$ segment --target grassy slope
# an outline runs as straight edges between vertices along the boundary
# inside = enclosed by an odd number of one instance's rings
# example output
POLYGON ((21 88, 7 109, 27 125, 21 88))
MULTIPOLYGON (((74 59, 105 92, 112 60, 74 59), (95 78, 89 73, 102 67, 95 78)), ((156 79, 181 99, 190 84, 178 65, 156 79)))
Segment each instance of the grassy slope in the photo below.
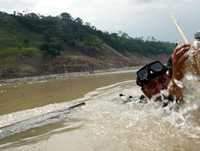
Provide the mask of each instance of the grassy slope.
POLYGON ((3 17, 5 16, 0 16, 0 58, 0 78, 5 78, 26 76, 33 75, 53 73, 68 71, 76 71, 89 70, 89 68, 105 68, 113 66, 117 61, 113 60, 115 59, 109 60, 109 56, 113 54, 111 53, 107 58, 106 53, 101 55, 101 59, 96 58, 87 56, 82 54, 80 50, 74 50, 81 53, 73 53, 73 48, 68 48, 62 55, 57 57, 53 59, 49 59, 47 58, 43 60, 41 51, 38 48, 41 44, 43 40, 42 35, 39 34, 32 31, 22 24, 21 24, 13 17, 9 16, 3 17), (106 59, 106 62, 102 61, 102 59, 106 59))
POLYGON ((19 24, 16 20, 11 17, 7 17, 5 18, 1 16, 0 29, 0 66, 1 76, 2 78, 6 78, 18 76, 22 75, 28 75, 28 73, 26 74, 24 73, 29 72, 33 72, 33 70, 36 70, 31 63, 32 61, 27 62, 26 60, 32 58, 31 61, 35 57, 41 56, 40 55, 40 51, 37 46, 39 45, 41 40, 41 36, 25 28, 19 30, 18 25, 19 27, 19 24), (24 41, 25 41, 28 40, 26 47, 24 47, 24 41), (18 75, 15 73, 19 72, 19 74, 18 75))
MULTIPOLYGON (((78 71, 85 71, 97 69, 103 69, 113 67, 121 67, 131 65, 137 65, 143 63, 140 58, 131 54, 129 58, 120 56, 121 54, 117 53, 117 51, 111 47, 107 45, 103 44, 102 47, 97 49, 98 54, 92 56, 88 56, 83 53, 81 49, 69 47, 66 47, 65 51, 61 55, 54 58, 43 57, 40 49, 39 48, 43 41, 43 35, 37 33, 30 29, 25 25, 19 22, 13 17, 9 15, 4 15, 0 14, 0 74, 0 78, 7 78, 27 76, 34 75, 54 73, 78 71)), ((144 57, 143 56, 143 60, 150 61, 150 60, 144 57)))

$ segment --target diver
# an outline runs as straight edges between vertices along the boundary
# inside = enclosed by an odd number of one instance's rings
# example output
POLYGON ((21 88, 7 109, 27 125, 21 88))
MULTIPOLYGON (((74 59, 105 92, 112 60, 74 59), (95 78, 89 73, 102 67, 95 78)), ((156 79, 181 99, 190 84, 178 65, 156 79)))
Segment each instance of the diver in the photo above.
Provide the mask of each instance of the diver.
MULTIPOLYGON (((188 57, 188 52, 190 48, 190 44, 182 44, 184 45, 177 46, 174 50, 167 64, 163 65, 160 61, 155 61, 144 66, 140 69, 137 71, 136 76, 137 74, 136 80, 136 84, 141 87, 141 89, 144 95, 140 98, 141 100, 147 98, 149 99, 147 100, 151 100, 153 96, 160 94, 164 90, 168 91, 168 95, 164 95, 165 99, 167 98, 170 101, 174 101, 174 100, 178 103, 182 103, 184 102, 183 97, 183 83, 182 85, 181 80, 184 76, 184 72, 186 67, 185 63, 189 56, 188 57)), ((167 102, 162 105, 165 106, 169 103, 167 102)), ((159 99, 155 99, 155 101, 161 100, 159 99)))

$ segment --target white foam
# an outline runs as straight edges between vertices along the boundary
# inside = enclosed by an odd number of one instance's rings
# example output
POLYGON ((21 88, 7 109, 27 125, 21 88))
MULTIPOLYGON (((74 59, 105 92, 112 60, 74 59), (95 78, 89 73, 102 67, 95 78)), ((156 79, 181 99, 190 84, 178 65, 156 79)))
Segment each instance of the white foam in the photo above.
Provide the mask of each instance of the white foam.
MULTIPOLYGON (((108 86, 103 87, 96 90, 87 94, 82 98, 73 101, 72 103, 79 101, 87 101, 85 106, 76 112, 74 112, 69 117, 74 118, 84 119, 88 122, 86 124, 91 131, 96 135, 101 136, 111 136, 115 139, 122 139, 117 136, 125 133, 128 134, 132 132, 135 136, 140 137, 139 134, 148 142, 149 141, 144 138, 148 136, 151 139, 156 136, 158 140, 161 137, 165 138, 166 137, 171 137, 171 135, 179 135, 179 132, 185 134, 189 137, 200 137, 199 127, 194 125, 190 118, 189 118, 193 111, 197 110, 200 106, 194 102, 190 102, 186 104, 177 111, 175 104, 171 104, 167 107, 163 108, 159 103, 151 102, 146 103, 148 104, 141 104, 136 101, 133 101, 126 104, 122 104, 122 101, 118 94, 122 93, 125 94, 124 100, 128 98, 126 96, 140 97, 139 96, 141 93, 140 89, 135 85, 135 81, 126 81, 108 86), (174 129, 173 134, 170 128, 174 129), (169 123, 171 127, 166 126, 169 123), (159 134, 163 134, 163 136, 156 135, 159 134)), ((58 117, 62 116, 64 113, 58 111, 63 110, 69 106, 69 102, 65 103, 52 104, 28 110, 22 111, 17 112, 6 115, 0 116, 0 123, 1 127, 9 125, 15 125, 19 122, 25 120, 30 119, 34 117, 40 117, 30 121, 25 125, 27 126, 19 125, 13 128, 19 132, 32 128, 34 126, 40 126, 44 124, 49 124, 45 120, 58 115, 58 117), (38 125, 38 120, 40 121, 38 125)), ((55 118, 54 121, 49 121, 52 122, 59 121, 59 118, 55 118)), ((124 141, 127 143, 128 139, 124 141)), ((140 138, 134 138, 137 140, 140 138)))

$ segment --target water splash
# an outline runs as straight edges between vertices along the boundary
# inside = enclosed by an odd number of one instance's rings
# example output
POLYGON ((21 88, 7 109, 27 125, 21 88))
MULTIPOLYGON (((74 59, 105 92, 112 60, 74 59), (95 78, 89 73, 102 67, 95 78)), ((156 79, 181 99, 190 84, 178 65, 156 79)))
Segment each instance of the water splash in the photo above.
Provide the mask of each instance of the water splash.
MULTIPOLYGON (((63 134, 66 143, 69 140, 76 139, 76 141, 82 140, 74 146, 67 145, 68 148, 74 150, 82 148, 82 150, 91 150, 95 148, 96 150, 115 151, 123 150, 138 151, 153 150, 151 151, 170 150, 195 150, 194 148, 199 145, 188 145, 191 144, 195 144, 199 141, 200 131, 199 124, 195 122, 193 112, 198 112, 199 106, 195 101, 189 101, 177 110, 174 102, 163 108, 161 104, 151 101, 147 103, 138 103, 140 91, 137 86, 136 87, 133 80, 128 82, 122 83, 107 87, 98 89, 97 90, 86 95, 87 101, 85 106, 64 118, 78 119, 83 123, 83 127, 73 132, 63 134), (118 97, 120 92, 126 95, 122 98, 118 97), (133 99, 125 104, 124 102, 125 99, 133 99), (128 96, 136 96, 132 98, 128 96), (89 143, 82 143, 87 142, 89 143)), ((56 145, 52 142, 61 143, 57 140, 54 140, 56 136, 51 136, 52 140, 50 144, 48 144, 48 151, 52 151, 53 145, 56 145)))

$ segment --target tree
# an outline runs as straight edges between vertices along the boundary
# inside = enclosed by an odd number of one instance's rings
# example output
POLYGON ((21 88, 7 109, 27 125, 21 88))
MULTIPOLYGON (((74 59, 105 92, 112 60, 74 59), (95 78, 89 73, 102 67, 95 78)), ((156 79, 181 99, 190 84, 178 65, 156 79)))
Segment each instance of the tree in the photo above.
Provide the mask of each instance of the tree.
POLYGON ((70 14, 65 12, 66 13, 61 13, 61 15, 60 15, 62 20, 66 23, 69 23, 67 22, 72 21, 72 18, 70 14))
POLYGON ((59 55, 60 55, 60 53, 62 49, 62 48, 59 44, 53 43, 46 43, 42 44, 42 45, 40 49, 42 50, 44 56, 46 56, 46 55, 51 57, 55 57, 59 55))
POLYGON ((79 18, 77 18, 74 20, 77 24, 82 25, 83 25, 83 20, 82 19, 78 17, 79 18))

